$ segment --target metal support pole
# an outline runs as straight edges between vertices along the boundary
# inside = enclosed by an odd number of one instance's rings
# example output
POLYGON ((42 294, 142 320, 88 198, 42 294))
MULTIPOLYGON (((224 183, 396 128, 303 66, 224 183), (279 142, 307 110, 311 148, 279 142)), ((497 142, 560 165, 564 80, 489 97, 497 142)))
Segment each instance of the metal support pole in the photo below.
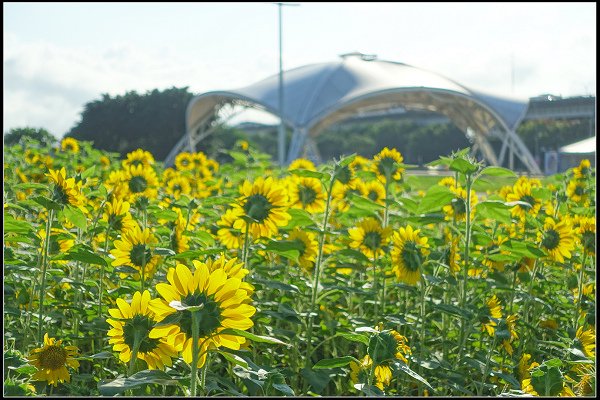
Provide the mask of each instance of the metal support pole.
POLYGON ((278 3, 279 25, 279 110, 280 122, 278 136, 278 158, 280 166, 283 166, 285 162, 285 128, 283 118, 283 77, 282 54, 282 3, 278 3))

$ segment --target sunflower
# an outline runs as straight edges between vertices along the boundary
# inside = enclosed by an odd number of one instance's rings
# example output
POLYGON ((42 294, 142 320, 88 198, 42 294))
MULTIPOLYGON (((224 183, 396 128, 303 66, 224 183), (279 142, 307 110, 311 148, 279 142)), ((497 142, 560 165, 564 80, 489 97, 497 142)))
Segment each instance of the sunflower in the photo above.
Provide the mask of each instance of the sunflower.
POLYGON ((585 182, 578 180, 571 180, 568 185, 566 191, 567 196, 573 201, 577 203, 584 202, 587 198, 587 193, 586 186, 585 182))
POLYGON ((157 197, 157 187, 159 183, 156 173, 151 167, 146 167, 141 164, 139 165, 131 165, 125 170, 124 179, 127 184, 126 187, 128 190, 129 199, 133 201, 143 196, 149 199, 157 197))
MULTIPOLYGON (((365 355, 360 362, 360 364, 353 361, 350 364, 351 371, 350 376, 353 383, 367 382, 373 361, 369 355, 365 355)), ((373 373, 375 386, 381 390, 390 385, 393 376, 391 368, 387 365, 376 365, 373 373)))
POLYGON ((243 247, 243 236, 239 230, 233 229, 234 223, 243 216, 243 210, 238 208, 230 208, 221 217, 217 224, 220 228, 217 232, 217 236, 220 242, 229 249, 237 249, 243 247))
POLYGON ((79 208, 83 210, 85 203, 85 198, 81 192, 81 182, 76 182, 74 178, 66 178, 66 170, 64 167, 59 170, 50 169, 48 174, 46 174, 54 184, 54 187, 52 199, 62 205, 70 205, 79 208))
POLYGON ((350 198, 352 194, 360 196, 366 196, 366 192, 364 184, 360 179, 351 179, 348 183, 344 184, 336 180, 332 188, 331 196, 334 202, 335 206, 339 211, 344 212, 348 210, 351 205, 350 198))
MULTIPOLYGON (((159 259, 159 256, 152 254, 152 246, 158 241, 147 227, 143 232, 136 222, 133 229, 123 232, 120 240, 114 242, 115 248, 109 252, 115 257, 111 265, 116 266, 126 265, 133 268, 139 273, 143 273, 145 280, 153 275, 159 259)), ((127 275, 121 274, 122 279, 127 275)), ((137 273, 135 277, 137 279, 137 273)))
MULTIPOLYGON (((450 204, 443 206, 443 210, 446 215, 445 219, 449 221, 455 220, 456 221, 465 221, 466 215, 466 209, 467 193, 465 189, 461 187, 449 187, 450 191, 455 194, 456 197, 452 200, 450 204)), ((478 202, 478 197, 473 189, 470 193, 470 207, 471 220, 473 220, 475 211, 475 206, 478 202)))
POLYGON ((210 159, 206 159, 205 164, 205 168, 208 170, 211 175, 213 175, 218 172, 220 166, 218 162, 216 160, 210 159))
POLYGON ((555 222, 553 218, 547 217, 545 220, 542 230, 537 232, 537 239, 541 246, 552 260, 563 263, 565 258, 571 258, 571 252, 575 247, 575 237, 570 223, 565 219, 555 222))
POLYGON ((80 363, 73 357, 77 356, 78 350, 77 346, 62 346, 62 340, 55 341, 55 338, 49 338, 47 332, 44 336, 44 343, 43 347, 32 350, 28 359, 31 364, 39 370, 32 376, 32 380, 46 381, 50 384, 56 386, 60 382, 70 382, 70 376, 66 366, 77 369, 80 363))
POLYGON ((319 213, 325 211, 325 197, 320 180, 316 178, 304 177, 297 177, 293 176, 288 180, 289 184, 289 195, 290 207, 303 209, 311 213, 319 213))
POLYGON ((180 152, 175 158, 175 166, 178 171, 189 171, 193 170, 195 165, 194 161, 193 157, 194 158, 192 154, 188 152, 180 152))
POLYGON ((376 203, 381 205, 385 205, 385 201, 386 197, 385 188, 383 184, 376 180, 374 180, 364 184, 364 189, 366 193, 366 197, 372 201, 376 203))
POLYGON ((65 137, 61 142, 61 150, 67 152, 75 153, 79 153, 80 149, 79 143, 75 138, 69 137, 65 137))
POLYGON ((511 208, 511 214, 516 217, 523 219, 528 215, 536 216, 541 208, 541 201, 533 196, 532 189, 537 187, 541 187, 540 181, 536 179, 530 179, 522 175, 514 184, 511 192, 506 195, 506 199, 508 202, 517 201, 528 203, 530 207, 523 205, 517 205, 511 208))
POLYGON ((105 156, 101 156, 100 159, 100 164, 102 169, 105 170, 109 168, 111 163, 111 161, 109 157, 105 156))
POLYGON ((503 329, 505 327, 509 334, 509 338, 502 340, 502 345, 508 354, 512 356, 513 352, 512 342, 516 339, 518 339, 518 335, 515 328, 516 326, 516 321, 518 317, 515 313, 511 315, 508 315, 505 319, 501 321, 503 329))
POLYGON ((235 221, 233 228, 241 230, 244 234, 249 228, 249 232, 255 237, 270 237, 278 232, 278 227, 287 225, 291 217, 287 211, 288 201, 285 187, 269 176, 265 179, 259 176, 253 184, 246 180, 239 189, 242 196, 238 198, 238 202, 232 205, 234 208, 241 209, 245 217, 249 218, 252 222, 249 222, 242 217, 235 221))
POLYGON ((508 236, 498 235, 485 246, 481 245, 476 246, 479 253, 482 257, 481 264, 487 267, 493 271, 495 270, 503 273, 506 261, 495 261, 489 258, 490 255, 499 254, 510 254, 510 252, 504 250, 500 250, 500 246, 504 243, 508 241, 508 236))
POLYGON ((591 164, 589 160, 585 159, 581 161, 579 166, 574 168, 573 170, 574 178, 577 179, 584 179, 590 175, 591 175, 591 164))
POLYGON ((294 170, 297 169, 303 169, 312 171, 316 171, 316 167, 313 162, 307 159, 302 158, 298 158, 293 161, 288 167, 288 171, 294 170))
POLYGON ((298 243, 303 248, 298 258, 299 264, 306 271, 310 271, 314 266, 318 251, 318 244, 313 233, 296 228, 288 235, 288 240, 298 243))
POLYGON ((502 307, 499 300, 496 295, 494 295, 486 301, 486 307, 487 305, 486 314, 482 318, 481 324, 482 322, 481 331, 483 332, 487 332, 489 336, 494 336, 495 330, 497 323, 496 321, 502 319, 502 307))
POLYGON ((191 186, 189 182, 188 178, 182 175, 177 176, 173 177, 167 182, 166 187, 166 193, 170 194, 177 200, 184 194, 189 195, 191 192, 191 186))
POLYGON ((401 179, 404 169, 397 165, 402 163, 403 159, 402 155, 395 148, 389 149, 386 147, 373 157, 372 171, 376 173, 379 180, 385 182, 389 179, 395 180, 397 181, 401 179))
POLYGON ((151 167, 155 162, 153 155, 149 152, 142 149, 137 149, 137 150, 130 152, 126 155, 126 159, 122 161, 122 165, 125 170, 131 166, 135 166, 142 165, 145 167, 151 167))
POLYGON ((409 224, 406 228, 402 226, 396 233, 395 231, 392 238, 393 244, 391 255, 393 264, 392 268, 399 280, 409 284, 416 284, 420 278, 420 268, 424 261, 426 256, 430 253, 429 249, 428 238, 419 236, 420 230, 414 230, 409 224))
POLYGON ((154 313, 148 306, 151 300, 149 291, 145 290, 142 295, 139 291, 135 292, 130 304, 119 297, 116 301, 117 308, 109 309, 109 313, 114 319, 110 318, 105 321, 113 327, 108 331, 109 343, 113 345, 113 350, 119 352, 119 359, 125 363, 129 363, 136 344, 136 336, 138 341, 138 350, 136 358, 145 361, 149 369, 159 369, 164 370, 166 366, 172 366, 172 358, 178 357, 176 349, 163 338, 150 338, 149 334, 156 322, 154 313))
POLYGON ((130 207, 130 203, 114 197, 113 200, 105 204, 105 211, 102 216, 102 220, 105 221, 114 232, 129 231, 127 230, 133 229, 136 224, 129 211, 130 207))
POLYGON ((582 326, 577 329, 576 335, 576 339, 578 342, 581 349, 587 358, 594 358, 595 356, 596 339, 595 330, 592 328, 584 331, 582 326))
POLYGON ((445 234, 446 241, 449 245, 446 255, 445 262, 450 268, 451 274, 456 275, 461 269, 460 265, 461 257, 459 253, 459 237, 455 236, 448 230, 445 234))
POLYGON ((175 221, 175 223, 171 237, 171 246, 172 250, 179 254, 185 251, 189 250, 189 237, 186 235, 184 235, 185 230, 188 223, 187 219, 183 217, 183 215, 180 209, 175 209, 178 214, 178 217, 175 221))
POLYGON ((199 340, 196 346, 200 347, 199 368, 204 365, 208 349, 222 347, 237 350, 246 342, 244 337, 219 333, 227 328, 246 330, 254 326, 251 318, 257 309, 249 304, 248 292, 240 287, 242 281, 236 277, 230 277, 223 268, 217 268, 211 272, 207 264, 193 260, 195 270, 193 274, 188 267, 182 264, 177 264, 176 268, 170 268, 167 274, 167 283, 160 283, 155 286, 161 297, 150 301, 149 306, 156 315, 159 322, 168 317, 173 318, 175 313, 179 316, 176 323, 167 323, 153 328, 149 335, 150 338, 164 338, 178 350, 182 351, 184 362, 191 363, 193 359, 192 311, 179 305, 198 307, 200 324, 199 329, 199 340))
POLYGON ((443 186, 450 188, 455 188, 458 186, 456 181, 454 177, 443 177, 438 183, 438 185, 443 186))
POLYGON ((389 227, 383 228, 378 220, 374 218, 368 217, 359 222, 357 227, 351 228, 347 231, 352 241, 348 244, 353 248, 358 249, 366 256, 370 258, 375 258, 384 254, 383 248, 387 243, 392 233, 392 229, 389 227))
MULTIPOLYGON (((215 259, 210 259, 206 260, 206 265, 210 273, 211 273, 218 269, 223 269, 229 278, 237 278, 241 280, 250 272, 244 268, 244 263, 239 260, 235 257, 228 259, 223 252, 215 259)), ((254 286, 247 282, 242 281, 239 288, 247 291, 247 296, 251 296, 254 291, 254 286)))
POLYGON ((596 237, 596 222, 595 218, 591 217, 582 217, 579 221, 579 226, 577 230, 577 238, 578 242, 582 245, 585 251, 588 255, 595 256, 596 252, 596 247, 595 243, 596 237))
MULTIPOLYGON (((48 254, 64 254, 68 252, 75 244, 75 237, 68 232, 62 229, 58 228, 52 228, 50 238, 48 250, 48 254)), ((40 255, 44 250, 43 246, 45 245, 46 233, 45 229, 41 229, 38 231, 38 235, 41 240, 40 255)), ((62 265, 65 265, 69 262, 66 260, 56 260, 50 262, 62 265)))

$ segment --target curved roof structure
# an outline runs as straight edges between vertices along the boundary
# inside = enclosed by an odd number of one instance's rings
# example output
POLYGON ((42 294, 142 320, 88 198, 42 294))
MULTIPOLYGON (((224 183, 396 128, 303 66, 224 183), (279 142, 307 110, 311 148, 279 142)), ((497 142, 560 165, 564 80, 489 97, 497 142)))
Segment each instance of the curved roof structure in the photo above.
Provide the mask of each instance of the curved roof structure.
MULTIPOLYGON (((509 160, 512 164, 513 154, 517 155, 531 172, 540 173, 539 169, 530 153, 514 132, 527 110, 528 101, 504 98, 469 89, 441 75, 402 63, 378 60, 358 53, 351 53, 334 62, 312 64, 284 71, 284 106, 281 115, 285 123, 295 131, 289 151, 288 162, 298 157, 306 142, 332 124, 360 113, 401 107, 412 110, 427 110, 444 114, 474 140, 473 149, 481 152, 486 160, 493 165, 502 165, 508 148, 510 155, 509 160), (504 144, 499 158, 494 152, 488 141, 491 136, 501 137, 504 144)), ((226 104, 240 104, 261 109, 279 115, 279 76, 276 74, 251 85, 234 90, 212 91, 194 97, 188 106, 187 113, 188 142, 193 144, 192 136, 226 104)))

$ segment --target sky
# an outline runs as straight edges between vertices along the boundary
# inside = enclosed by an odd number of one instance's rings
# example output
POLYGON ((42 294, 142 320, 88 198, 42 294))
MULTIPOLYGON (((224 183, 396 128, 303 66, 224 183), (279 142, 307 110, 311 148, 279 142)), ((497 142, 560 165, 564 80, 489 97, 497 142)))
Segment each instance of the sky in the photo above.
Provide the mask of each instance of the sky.
MULTIPOLYGON (((59 138, 79 121, 85 104, 100 99, 103 93, 115 96, 134 90, 141 94, 153 89, 187 87, 194 94, 215 90, 237 89, 279 72, 278 6, 272 3, 19 3, 3 2, 4 51, 3 56, 3 132, 19 127, 43 127, 59 138)), ((543 94, 568 96, 596 95, 596 3, 517 2, 449 3, 375 3, 330 2, 326 3, 291 3, 300 5, 283 7, 283 70, 308 64, 340 60, 338 55, 355 51, 377 55, 378 59, 401 62, 441 74, 469 88, 500 95, 525 99, 543 94)), ((248 119, 262 119, 250 113, 248 119)))

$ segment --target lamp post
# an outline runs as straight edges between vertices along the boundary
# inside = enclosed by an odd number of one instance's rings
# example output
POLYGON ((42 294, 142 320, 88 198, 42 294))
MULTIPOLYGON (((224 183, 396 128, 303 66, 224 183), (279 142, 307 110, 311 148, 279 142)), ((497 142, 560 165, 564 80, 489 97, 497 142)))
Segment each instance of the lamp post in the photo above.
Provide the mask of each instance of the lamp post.
POLYGON ((278 159, 280 166, 283 166, 285 162, 285 143, 286 139, 285 134, 285 127, 283 117, 283 109, 284 105, 283 94, 283 77, 282 54, 282 6, 298 6, 301 4, 283 3, 279 2, 274 4, 278 5, 279 29, 279 98, 278 107, 280 122, 278 134, 278 159))

